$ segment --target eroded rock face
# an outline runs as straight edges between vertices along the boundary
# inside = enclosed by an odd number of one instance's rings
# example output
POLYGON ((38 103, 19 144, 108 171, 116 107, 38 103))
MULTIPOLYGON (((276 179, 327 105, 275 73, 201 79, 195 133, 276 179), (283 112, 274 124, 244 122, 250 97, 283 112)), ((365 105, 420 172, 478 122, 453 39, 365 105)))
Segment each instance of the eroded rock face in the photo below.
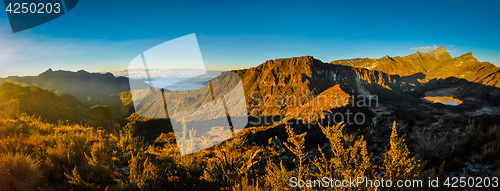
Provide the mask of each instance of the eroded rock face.
POLYGON ((401 57, 392 57, 386 56, 379 59, 363 59, 359 58, 353 59, 332 61, 331 64, 350 66, 354 67, 380 71, 385 73, 394 75, 407 76, 419 73, 425 74, 426 81, 436 78, 443 78, 453 77, 465 79, 469 81, 491 86, 500 87, 500 69, 494 65, 488 62, 479 62, 470 52, 458 57, 452 58, 444 47, 438 47, 437 49, 425 53, 417 51, 416 53, 401 57))
POLYGON ((322 62, 310 56, 287 58, 266 61, 265 63, 253 68, 234 71, 241 76, 249 108, 251 115, 264 116, 279 114, 283 115, 297 110, 301 111, 306 108, 310 111, 315 111, 317 108, 302 105, 313 105, 314 97, 321 96, 327 96, 329 100, 338 99, 333 103, 341 103, 331 107, 324 107, 327 109, 344 106, 350 102, 340 102, 341 99, 356 95, 360 95, 369 96, 373 94, 371 91, 379 89, 393 90, 393 92, 400 93, 407 91, 414 91, 422 86, 417 77, 407 77, 403 78, 397 75, 391 75, 378 71, 341 65, 335 65, 322 62), (301 99, 299 103, 290 103, 290 99, 296 100, 301 99), (332 98, 334 94, 339 98, 332 98), (281 104, 284 99, 286 104, 281 104))
POLYGON ((448 60, 452 58, 444 47, 439 47, 432 51, 426 53, 417 51, 416 53, 401 57, 394 57, 386 56, 379 59, 367 59, 369 58, 361 59, 360 58, 354 59, 332 61, 331 63, 334 64, 350 66, 358 68, 362 68, 381 71, 385 73, 391 74, 395 75, 406 76, 418 73, 425 73, 433 69, 440 63, 444 61, 448 60))
POLYGON ((443 78, 454 77, 468 80, 469 81, 479 83, 490 86, 500 87, 500 69, 492 64, 488 62, 479 62, 470 52, 458 57, 454 58, 443 62, 435 69, 431 71, 427 74, 427 79, 439 78, 443 78))
MULTIPOLYGON (((486 112, 492 110, 488 105, 498 105, 498 96, 493 95, 498 88, 484 85, 457 78, 437 79, 432 80, 426 79, 426 74, 431 70, 436 70, 435 65, 438 61, 447 62, 454 62, 458 58, 451 58, 443 47, 427 53, 418 52, 403 58, 409 60, 415 60, 414 65, 422 64, 422 70, 409 70, 412 75, 405 76, 393 75, 380 71, 340 64, 324 63, 309 56, 279 59, 267 61, 257 67, 235 71, 241 76, 248 104, 250 115, 257 118, 266 116, 283 115, 290 113, 297 113, 301 116, 294 118, 306 124, 317 119, 313 114, 312 117, 300 115, 306 113, 316 113, 321 118, 324 114, 340 112, 349 109, 366 109, 370 111, 362 111, 367 117, 376 116, 374 124, 379 124, 381 120, 389 116, 405 121, 412 125, 430 124, 441 118, 449 121, 454 124, 462 124, 469 114, 478 110, 486 112), (463 100, 463 104, 456 106, 428 103, 423 100, 428 92, 438 91, 456 88, 458 90, 442 96, 451 96, 463 100), (353 98, 358 96, 370 97, 377 96, 377 106, 362 107, 352 106, 353 98), (302 99, 301 104, 278 104, 288 96, 302 99), (479 94, 476 92, 488 92, 479 94)), ((392 58, 387 56, 385 60, 398 64, 403 57, 392 58)), ((360 63, 369 59, 354 59, 341 62, 360 63)), ((278 121, 292 120, 292 118, 278 119, 278 121)), ((466 56, 470 62, 475 61, 470 56, 466 56)), ((273 124, 262 124, 253 126, 268 126, 273 124)), ((487 114, 495 114, 493 111, 487 114)))

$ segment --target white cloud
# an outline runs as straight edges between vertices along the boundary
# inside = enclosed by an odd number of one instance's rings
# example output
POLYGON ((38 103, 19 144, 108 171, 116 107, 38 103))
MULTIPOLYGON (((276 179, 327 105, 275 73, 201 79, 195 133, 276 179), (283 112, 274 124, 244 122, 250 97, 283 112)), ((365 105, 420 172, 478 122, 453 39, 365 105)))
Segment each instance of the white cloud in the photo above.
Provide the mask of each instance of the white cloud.
MULTIPOLYGON (((419 47, 412 47, 411 50, 418 50, 416 51, 423 50, 433 50, 439 47, 440 46, 435 45, 431 46, 433 47, 429 46, 423 47, 425 46, 419 47)), ((457 49, 453 49, 455 50, 445 50, 449 53, 447 54, 450 54, 454 53, 457 49)), ((450 47, 453 47, 453 45, 450 45, 450 47)))
POLYGON ((431 47, 432 46, 422 47, 412 47, 411 50, 418 50, 416 51, 421 50, 432 50, 438 48, 438 46, 434 45, 431 47))
POLYGON ((457 49, 455 49, 451 51, 449 50, 447 50, 448 54, 450 54, 454 53, 457 49))

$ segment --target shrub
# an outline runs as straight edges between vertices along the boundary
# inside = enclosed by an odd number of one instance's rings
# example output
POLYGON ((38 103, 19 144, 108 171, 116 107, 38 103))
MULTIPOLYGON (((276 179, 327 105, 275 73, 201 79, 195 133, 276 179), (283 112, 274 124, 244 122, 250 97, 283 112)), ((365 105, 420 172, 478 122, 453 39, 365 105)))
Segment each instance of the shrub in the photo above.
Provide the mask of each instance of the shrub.
POLYGON ((158 189, 160 181, 158 175, 159 171, 157 167, 151 163, 149 157, 147 157, 144 159, 140 156, 132 156, 132 157, 129 163, 130 173, 130 184, 132 187, 136 187, 142 190, 150 190, 155 188, 158 189))
POLYGON ((419 129, 412 132, 409 137, 413 140, 415 144, 412 145, 413 150, 417 153, 424 159, 430 160, 436 158, 442 153, 443 149, 443 145, 445 145, 445 141, 444 138, 436 136, 432 131, 427 131, 423 129, 419 129))
MULTIPOLYGON (((68 190, 72 188, 81 188, 81 185, 89 185, 84 188, 104 188, 114 184, 113 179, 116 178, 116 173, 113 168, 112 157, 112 151, 115 146, 106 140, 110 139, 108 135, 102 128, 97 128, 79 125, 52 124, 41 121, 41 119, 21 114, 18 119, 0 119, 0 153, 24 153, 25 155, 2 154, 2 165, 19 165, 24 164, 21 156, 25 157, 25 163, 34 163, 30 165, 24 165, 25 169, 37 169, 32 171, 37 173, 41 180, 46 180, 49 185, 58 185, 61 190, 68 190), (5 161, 21 161, 17 163, 5 163, 5 161)), ((2 167, 1 173, 5 176, 10 176, 5 169, 7 167, 2 167)), ((4 182, 10 179, 1 178, 4 182)))
MULTIPOLYGON (((320 127, 330 144, 316 150, 306 150, 305 145, 306 133, 296 134, 291 126, 286 126, 287 142, 278 141, 277 146, 251 146, 245 136, 236 136, 216 146, 183 156, 180 155, 180 150, 189 151, 198 149, 191 143, 211 145, 207 137, 194 137, 195 132, 185 129, 176 136, 173 132, 165 134, 153 143, 144 142, 136 133, 136 126, 133 122, 116 131, 114 135, 101 128, 65 123, 54 124, 46 123, 36 118, 21 114, 18 119, 0 119, 0 153, 5 153, 0 158, 0 185, 8 185, 7 190, 28 190, 37 188, 45 180, 51 185, 58 185, 50 190, 118 190, 122 189, 137 190, 159 190, 164 189, 185 190, 202 188, 208 190, 291 190, 289 183, 292 176, 304 180, 316 180, 326 176, 335 179, 348 179, 354 177, 367 177, 373 180, 383 178, 395 179, 416 177, 423 165, 411 156, 404 142, 404 137, 398 138, 394 123, 390 140, 390 147, 386 152, 380 166, 378 161, 372 161, 368 155, 366 143, 363 136, 357 136, 344 133, 344 124, 320 127), (175 138, 181 139, 190 143, 179 149, 175 138), (10 174, 12 166, 27 173, 10 174), (11 153, 25 153, 25 155, 11 153)), ((491 129, 490 137, 481 134, 481 139, 491 143, 477 160, 496 161, 494 151, 498 149, 499 129, 491 129)), ((355 188, 359 190, 366 190, 370 188, 355 188)), ((435 174, 435 169, 427 173, 435 174)), ((333 188, 343 190, 353 188, 333 188)))
POLYGON ((404 141, 405 141, 404 136, 399 138, 397 137, 396 122, 394 122, 390 139, 390 148, 384 154, 383 162, 385 171, 384 178, 387 180, 399 180, 410 179, 414 178, 418 176, 420 171, 424 167, 425 163, 420 165, 420 161, 415 159, 414 157, 409 157, 410 153, 404 141))
MULTIPOLYGON (((328 158, 321 148, 317 148, 321 152, 321 157, 315 159, 313 163, 315 167, 320 171, 314 175, 317 177, 329 177, 341 180, 349 180, 349 178, 362 177, 370 177, 372 163, 371 165, 366 148, 366 143, 362 137, 358 140, 355 141, 353 145, 346 148, 346 140, 343 138, 351 136, 344 136, 342 131, 345 125, 346 124, 340 123, 336 125, 327 127, 319 126, 330 142, 332 156, 328 158)), ((343 190, 347 189, 348 190, 354 188, 337 188, 343 190)), ((364 188, 355 188, 359 190, 364 188)))
POLYGON ((264 178, 266 185, 267 188, 271 190, 284 190, 288 185, 287 183, 292 176, 291 172, 286 169, 283 164, 283 161, 280 161, 278 165, 273 162, 269 161, 267 164, 266 169, 267 173, 264 178))
MULTIPOLYGON (((288 135, 287 142, 282 143, 296 158, 293 158, 294 170, 291 171, 287 170, 280 157, 279 164, 275 164, 275 162, 271 160, 268 160, 266 168, 267 173, 265 179, 266 187, 272 190, 283 190, 288 188, 288 183, 291 177, 295 177, 298 179, 307 179, 311 178, 311 173, 307 171, 309 166, 305 160, 308 154, 305 150, 304 152, 305 146, 304 147, 306 132, 299 135, 295 134, 293 130, 290 126, 285 126, 288 135)), ((279 155, 276 151, 273 155, 279 155)))
MULTIPOLYGON (((320 125, 322 131, 330 142, 330 151, 325 151, 324 148, 318 147, 320 156, 312 157, 308 157, 304 150, 304 139, 305 133, 298 135, 294 134, 292 128, 286 127, 288 135, 288 143, 284 143, 287 149, 296 157, 292 158, 294 166, 292 169, 287 169, 281 156, 278 163, 269 157, 266 168, 266 174, 264 177, 267 189, 274 190, 287 190, 292 189, 288 184, 291 177, 297 177, 297 180, 317 180, 323 177, 328 177, 338 180, 347 180, 358 177, 367 177, 372 180, 384 178, 390 180, 415 178, 419 173, 425 164, 411 157, 403 138, 397 138, 395 123, 393 125, 393 129, 390 140, 390 149, 385 153, 382 166, 379 168, 376 163, 371 161, 366 148, 366 141, 363 140, 363 136, 356 138, 350 135, 344 135, 343 130, 345 124, 341 123, 336 125, 324 127, 320 125), (374 174, 375 170, 382 170, 383 173, 374 174)), ((350 188, 352 187, 340 188, 333 187, 334 190, 369 190, 373 188, 362 187, 350 188)), ((303 189, 312 189, 310 188, 300 188, 303 189)))

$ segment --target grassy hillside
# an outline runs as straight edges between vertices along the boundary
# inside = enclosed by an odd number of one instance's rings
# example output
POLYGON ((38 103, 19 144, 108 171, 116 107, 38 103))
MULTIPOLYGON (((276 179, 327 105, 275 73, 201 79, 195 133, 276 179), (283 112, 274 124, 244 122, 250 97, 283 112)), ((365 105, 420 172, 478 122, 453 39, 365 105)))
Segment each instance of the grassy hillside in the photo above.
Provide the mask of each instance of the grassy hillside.
POLYGON ((63 94, 59 95, 55 94, 51 91, 38 88, 34 86, 24 87, 10 83, 5 83, 0 86, 0 116, 3 118, 17 118, 22 113, 39 117, 50 123, 67 122, 81 124, 79 123, 86 124, 93 126, 104 126, 108 127, 112 126, 112 112, 108 106, 99 106, 89 107, 83 104, 71 95, 63 94))
POLYGON ((21 77, 13 76, 2 79, 0 77, 0 84, 7 82, 15 83, 21 86, 26 87, 31 85, 39 87, 43 89, 51 90, 58 95, 65 94, 71 95, 81 102, 87 105, 95 105, 102 104, 102 101, 113 94, 118 94, 124 91, 130 90, 128 78, 114 76, 110 73, 103 74, 95 73, 91 73, 81 70, 76 72, 66 71, 53 71, 50 69, 37 76, 31 76, 21 77))

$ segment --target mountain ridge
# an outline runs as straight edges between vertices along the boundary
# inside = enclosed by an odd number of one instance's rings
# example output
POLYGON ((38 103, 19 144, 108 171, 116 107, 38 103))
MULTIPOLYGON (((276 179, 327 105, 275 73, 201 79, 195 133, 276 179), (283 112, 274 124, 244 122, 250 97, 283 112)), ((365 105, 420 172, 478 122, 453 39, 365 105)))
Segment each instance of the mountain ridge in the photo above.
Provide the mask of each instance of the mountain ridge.
POLYGON ((435 78, 442 79, 453 77, 465 79, 469 81, 491 86, 500 87, 500 68, 488 62, 480 62, 473 56, 472 51, 453 58, 443 46, 441 46, 428 52, 422 52, 418 51, 410 55, 399 57, 401 56, 391 57, 387 56, 377 59, 361 58, 338 60, 330 62, 332 64, 350 66, 358 68, 363 68, 373 70, 377 70, 385 73, 403 76, 407 76, 419 73, 425 74, 426 78, 425 82, 435 78))
POLYGON ((28 115, 33 115, 41 118, 49 123, 67 122, 76 124, 83 123, 92 126, 111 127, 113 118, 111 110, 108 106, 96 106, 90 107, 83 104, 74 97, 68 94, 56 94, 49 90, 42 89, 35 86, 22 87, 18 85, 8 82, 0 85, 0 116, 7 118, 15 118, 24 113, 28 115))
MULTIPOLYGON (((391 57, 387 55, 379 59, 360 58, 347 60, 340 60, 326 63, 311 56, 305 56, 268 60, 255 67, 233 71, 241 77, 243 87, 250 115, 263 116, 278 114, 283 115, 301 109, 302 105, 314 101, 314 96, 325 95, 331 95, 325 91, 335 86, 330 92, 348 97, 359 96, 385 95, 377 99, 382 102, 388 102, 396 100, 415 102, 425 93, 424 84, 431 79, 429 75, 436 78, 461 77, 469 81, 489 85, 498 85, 498 75, 491 74, 491 70, 499 70, 490 63, 476 61, 471 52, 452 59, 444 47, 440 47, 428 52, 418 52, 405 56, 391 57), (275 105, 283 99, 282 97, 293 96, 297 98, 304 96, 308 98, 300 104, 294 103, 275 105), (452 72, 443 69, 453 65, 456 71, 452 72), (397 68, 400 63, 411 68, 397 68), (475 73, 466 73, 468 69, 480 71, 475 73), (401 72, 408 75, 397 74, 401 72)), ((76 72, 56 71, 50 69, 38 76, 26 77, 12 77, 2 80, 7 81, 19 80, 15 83, 30 85, 40 84, 41 88, 73 95, 79 100, 84 103, 96 105, 103 103, 112 105, 113 111, 117 118, 121 115, 127 115, 133 112, 131 102, 131 94, 129 90, 128 78, 114 76, 110 73, 104 74, 91 74, 82 70, 76 72), (107 91, 99 92, 100 100, 92 102, 86 99, 88 95, 96 90, 102 90, 104 86, 107 91)), ((339 99, 330 101, 342 104, 335 104, 323 107, 319 110, 328 110, 347 105, 339 99)), ((190 103, 189 100, 182 100, 178 103, 190 103)), ((187 96, 187 99, 192 99, 197 96, 187 96)), ((195 104, 204 103, 210 100, 204 100, 195 104)))
POLYGON ((6 78, 0 78, 0 84, 7 82, 11 82, 26 87, 32 85, 44 89, 50 90, 57 94, 69 94, 73 96, 83 103, 91 106, 102 104, 102 101, 106 99, 111 95, 115 94, 119 94, 124 91, 130 90, 129 83, 129 79, 124 77, 116 77, 110 73, 100 74, 102 73, 90 73, 84 70, 80 70, 76 72, 59 70, 55 71, 49 68, 49 69, 37 76, 26 76, 22 77, 16 76, 10 76, 6 78))
POLYGON ((422 52, 418 51, 415 53, 406 56, 400 57, 401 56, 391 57, 387 55, 381 58, 377 59, 372 59, 368 58, 362 59, 351 59, 337 60, 329 63, 343 65, 355 67, 360 68, 364 68, 372 70, 377 70, 382 71, 389 74, 396 74, 402 76, 406 76, 411 75, 416 73, 425 72, 432 69, 439 63, 443 61, 451 58, 445 48, 441 46, 434 50, 427 52, 422 52))

